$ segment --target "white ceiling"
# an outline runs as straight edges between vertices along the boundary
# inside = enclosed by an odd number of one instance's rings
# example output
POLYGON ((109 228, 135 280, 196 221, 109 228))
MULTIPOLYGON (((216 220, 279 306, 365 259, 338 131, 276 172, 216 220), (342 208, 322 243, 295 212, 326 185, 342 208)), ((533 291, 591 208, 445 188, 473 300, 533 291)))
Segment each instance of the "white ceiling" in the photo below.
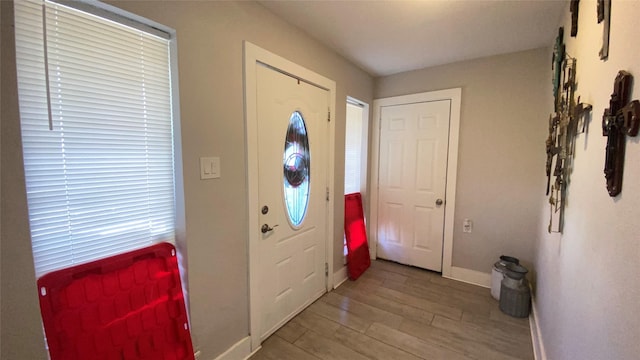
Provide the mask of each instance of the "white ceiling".
POLYGON ((465 60, 549 46, 553 43, 562 11, 566 5, 566 0, 450 0, 338 1, 319 0, 311 1, 280 1, 268 0, 259 2, 276 15, 320 41, 374 76, 381 76, 465 60))

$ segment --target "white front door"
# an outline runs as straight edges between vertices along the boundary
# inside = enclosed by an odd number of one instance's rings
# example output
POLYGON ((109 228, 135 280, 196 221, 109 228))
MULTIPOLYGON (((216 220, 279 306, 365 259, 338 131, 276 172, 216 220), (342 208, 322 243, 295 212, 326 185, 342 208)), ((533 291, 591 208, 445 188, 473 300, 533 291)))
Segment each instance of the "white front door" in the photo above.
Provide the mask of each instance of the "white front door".
POLYGON ((258 213, 260 235, 257 241, 258 259, 251 259, 251 266, 258 267, 259 321, 259 336, 262 341, 291 318, 326 292, 326 242, 328 159, 329 125, 328 121, 329 91, 264 66, 258 66, 256 75, 258 164, 258 208, 249 210, 258 213))
POLYGON ((446 178, 451 100, 441 100, 381 107, 380 113, 380 136, 378 186, 377 257, 436 271, 442 271, 442 255, 444 232, 446 178))

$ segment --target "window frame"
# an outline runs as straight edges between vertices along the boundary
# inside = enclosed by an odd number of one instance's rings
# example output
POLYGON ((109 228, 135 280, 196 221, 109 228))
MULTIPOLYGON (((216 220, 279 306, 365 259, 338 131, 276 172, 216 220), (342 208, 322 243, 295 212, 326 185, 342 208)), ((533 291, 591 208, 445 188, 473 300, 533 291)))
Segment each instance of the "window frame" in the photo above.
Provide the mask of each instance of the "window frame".
MULTIPOLYGON (((348 107, 353 106, 361 108, 362 112, 360 141, 361 139, 360 156, 361 162, 359 171, 360 177, 359 191, 364 199, 367 191, 367 187, 368 155, 368 146, 369 138, 368 140, 369 126, 369 105, 361 101, 351 97, 347 97, 345 106, 347 110, 344 114, 348 114, 348 107)), ((349 134, 345 134, 345 154, 346 156, 347 145, 347 141, 349 141, 349 134)), ((345 133, 347 128, 347 124, 350 118, 346 115, 345 116, 345 133)), ((346 194, 346 186, 344 193, 346 194)), ((344 165, 346 166, 346 160, 344 165)), ((346 167, 345 171, 346 174, 346 167)))
MULTIPOLYGON (((344 154, 345 158, 345 178, 343 182, 344 186, 344 195, 348 194, 346 190, 346 161, 347 141, 349 141, 350 137, 347 133, 349 118, 349 106, 353 106, 361 108, 362 112, 361 127, 361 145, 360 152, 361 166, 359 170, 360 178, 359 191, 361 194, 363 201, 363 206, 365 213, 365 224, 366 222, 366 205, 365 205, 367 189, 369 164, 369 157, 368 153, 369 145, 369 104, 347 95, 345 106, 345 150, 344 154)), ((347 253, 346 234, 343 238, 343 264, 347 264, 347 253)))
POLYGON ((84 12, 163 38, 168 41, 169 65, 169 75, 170 111, 172 119, 173 175, 175 245, 178 250, 178 256, 185 296, 188 305, 188 297, 186 291, 186 241, 184 190, 181 131, 177 51, 177 37, 174 29, 110 5, 99 2, 84 0, 74 1, 44 0, 33 3, 40 3, 45 7, 45 2, 58 4, 84 12))

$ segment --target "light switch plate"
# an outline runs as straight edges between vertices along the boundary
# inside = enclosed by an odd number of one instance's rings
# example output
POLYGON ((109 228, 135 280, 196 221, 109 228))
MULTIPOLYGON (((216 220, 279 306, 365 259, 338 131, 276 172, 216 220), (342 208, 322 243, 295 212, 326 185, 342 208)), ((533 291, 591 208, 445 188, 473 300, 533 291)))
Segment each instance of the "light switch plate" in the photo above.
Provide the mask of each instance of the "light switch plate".
POLYGON ((200 176, 201 180, 210 179, 221 178, 221 172, 220 157, 200 157, 200 176))

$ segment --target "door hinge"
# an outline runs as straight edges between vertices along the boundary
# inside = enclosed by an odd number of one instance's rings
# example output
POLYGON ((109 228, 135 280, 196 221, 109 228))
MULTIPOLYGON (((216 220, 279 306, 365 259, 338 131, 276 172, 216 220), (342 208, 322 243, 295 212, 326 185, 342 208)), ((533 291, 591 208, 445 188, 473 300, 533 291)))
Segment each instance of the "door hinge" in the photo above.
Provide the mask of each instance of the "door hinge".
POLYGON ((325 263, 325 276, 328 277, 328 270, 329 272, 328 267, 328 263, 325 263))
POLYGON ((330 200, 330 196, 329 189, 330 188, 326 187, 326 201, 329 202, 330 200))
POLYGON ((330 122, 330 117, 331 113, 330 112, 330 107, 328 110, 328 114, 327 121, 330 122))

